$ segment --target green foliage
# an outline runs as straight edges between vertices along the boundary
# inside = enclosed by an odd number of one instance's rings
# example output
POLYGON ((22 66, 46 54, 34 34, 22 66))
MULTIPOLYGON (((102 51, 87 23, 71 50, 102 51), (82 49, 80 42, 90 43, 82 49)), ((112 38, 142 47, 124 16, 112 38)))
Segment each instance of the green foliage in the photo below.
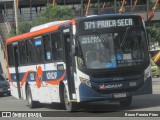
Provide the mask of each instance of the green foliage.
POLYGON ((18 34, 22 34, 30 31, 30 29, 32 26, 32 25, 26 22, 22 22, 24 23, 19 24, 18 30, 18 34))
POLYGON ((16 34, 16 30, 15 26, 16 25, 12 26, 12 28, 10 32, 10 36, 15 36, 16 35, 25 33, 29 31, 32 26, 32 24, 25 22, 23 16, 18 16, 18 34, 16 34))
MULTIPOLYGON (((34 26, 40 25, 46 23, 54 21, 65 20, 73 19, 72 18, 73 14, 71 10, 65 6, 59 6, 57 5, 53 6, 52 4, 48 4, 46 7, 46 9, 42 12, 38 18, 30 23, 25 22, 23 18, 23 16, 19 16, 18 19, 18 24, 19 22, 18 29, 18 34, 22 34, 28 32, 29 32, 30 29, 34 26)), ((16 35, 16 31, 14 26, 10 32, 11 37, 12 36, 16 35)))
POLYGON ((48 4, 46 7, 45 11, 44 11, 41 13, 39 18, 33 21, 33 26, 35 26, 49 22, 54 21, 63 20, 67 20, 72 19, 73 14, 71 10, 65 6, 59 6, 57 5, 53 6, 52 4, 48 4))
POLYGON ((10 37, 17 35, 16 34, 16 29, 15 28, 11 28, 9 35, 10 33, 10 37))
POLYGON ((160 46, 160 24, 158 23, 154 23, 149 25, 148 24, 147 29, 151 35, 151 44, 153 44, 158 43, 160 46))

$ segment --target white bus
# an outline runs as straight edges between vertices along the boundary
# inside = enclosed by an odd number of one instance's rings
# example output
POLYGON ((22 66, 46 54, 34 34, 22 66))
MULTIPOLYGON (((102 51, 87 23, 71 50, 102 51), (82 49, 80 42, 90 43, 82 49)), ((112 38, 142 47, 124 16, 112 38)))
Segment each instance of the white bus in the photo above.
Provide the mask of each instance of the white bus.
POLYGON ((77 109, 77 105, 82 102, 86 102, 106 100, 117 100, 123 106, 129 106, 132 101, 132 96, 136 95, 151 94, 152 92, 152 83, 150 73, 150 63, 148 45, 148 39, 147 37, 143 19, 137 15, 121 15, 117 14, 113 15, 102 15, 87 17, 65 21, 42 28, 38 27, 30 32, 7 39, 6 43, 8 63, 9 78, 11 86, 11 94, 17 98, 27 99, 30 108, 34 108, 37 103, 51 103, 55 102, 60 103, 64 103, 68 111, 73 111, 77 109))

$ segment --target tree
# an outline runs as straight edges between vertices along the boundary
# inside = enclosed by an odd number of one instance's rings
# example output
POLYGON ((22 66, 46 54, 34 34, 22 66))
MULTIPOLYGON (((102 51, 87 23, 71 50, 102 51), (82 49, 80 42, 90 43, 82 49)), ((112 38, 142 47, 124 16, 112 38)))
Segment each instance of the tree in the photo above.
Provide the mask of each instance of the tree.
MULTIPOLYGON (((72 19, 73 15, 72 11, 67 7, 65 6, 61 6, 55 5, 53 6, 52 4, 48 4, 46 7, 46 9, 42 12, 38 18, 30 23, 24 21, 23 17, 21 16, 20 15, 18 20, 19 22, 18 30, 18 34, 20 34, 24 33, 29 32, 30 29, 34 26, 40 25, 46 23, 55 21, 66 20, 72 19)), ((16 35, 15 28, 13 28, 10 33, 11 37, 12 36, 16 35)))
POLYGON ((18 29, 18 34, 16 34, 16 28, 14 24, 12 27, 12 28, 10 32, 10 36, 15 36, 16 35, 25 33, 29 31, 32 26, 32 24, 25 21, 24 22, 24 18, 21 14, 19 17, 18 15, 18 24, 19 22, 18 29))
POLYGON ((41 13, 39 18, 33 21, 33 26, 35 26, 49 22, 53 21, 66 20, 72 19, 73 14, 71 10, 65 6, 61 6, 55 5, 53 6, 52 4, 48 4, 46 7, 45 11, 41 13))
POLYGON ((158 43, 160 46, 160 24, 158 23, 153 23, 149 25, 148 24, 147 29, 151 35, 151 43, 152 45, 156 43, 158 43))

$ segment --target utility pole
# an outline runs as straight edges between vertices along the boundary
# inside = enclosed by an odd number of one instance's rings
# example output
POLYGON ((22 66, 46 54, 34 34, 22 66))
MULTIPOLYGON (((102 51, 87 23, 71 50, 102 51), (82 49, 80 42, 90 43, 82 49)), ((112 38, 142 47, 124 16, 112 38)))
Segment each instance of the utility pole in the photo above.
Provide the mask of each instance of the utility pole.
POLYGON ((32 0, 30 0, 30 20, 32 20, 32 0))
POLYGON ((17 0, 14 0, 14 7, 15 19, 16 30, 16 34, 18 34, 18 21, 17 8, 17 0))
POLYGON ((83 8, 84 10, 83 5, 83 0, 81 0, 81 18, 83 15, 83 8))

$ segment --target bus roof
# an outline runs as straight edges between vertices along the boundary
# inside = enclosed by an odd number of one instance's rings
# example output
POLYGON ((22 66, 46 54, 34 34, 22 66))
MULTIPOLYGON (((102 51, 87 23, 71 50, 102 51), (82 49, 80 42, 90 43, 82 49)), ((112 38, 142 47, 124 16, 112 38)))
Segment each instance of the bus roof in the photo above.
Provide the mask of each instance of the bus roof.
POLYGON ((59 26, 60 26, 67 23, 71 23, 73 21, 69 20, 66 20, 68 21, 64 21, 60 23, 56 24, 52 26, 37 30, 36 30, 32 32, 25 33, 20 35, 14 36, 10 38, 9 37, 6 41, 6 44, 16 41, 18 41, 24 39, 30 38, 35 36, 42 35, 40 34, 51 32, 55 30, 58 30, 59 26))
POLYGON ((42 29, 53 26, 59 24, 66 22, 68 21, 66 20, 64 21, 56 21, 47 23, 33 27, 30 29, 30 32, 36 31, 42 29))
POLYGON ((139 16, 139 17, 142 17, 139 15, 138 14, 101 14, 101 15, 90 15, 86 17, 82 17, 82 18, 77 18, 77 20, 81 20, 84 19, 85 20, 85 19, 93 19, 96 18, 98 16, 98 17, 103 18, 103 17, 127 17, 128 16, 128 17, 132 17, 132 16, 139 16), (84 18, 85 18, 85 19, 84 18))

